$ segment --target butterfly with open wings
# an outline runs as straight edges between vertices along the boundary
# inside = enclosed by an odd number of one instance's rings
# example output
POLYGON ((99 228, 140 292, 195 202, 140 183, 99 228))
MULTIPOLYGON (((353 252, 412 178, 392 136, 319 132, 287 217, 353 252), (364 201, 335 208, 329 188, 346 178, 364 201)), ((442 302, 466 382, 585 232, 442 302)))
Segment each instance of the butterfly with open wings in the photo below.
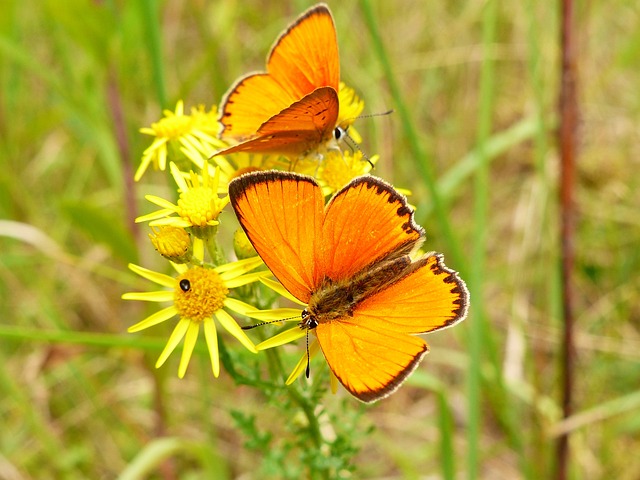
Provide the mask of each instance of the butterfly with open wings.
POLYGON ((415 368, 428 350, 426 342, 416 335, 452 326, 466 318, 469 300, 468 290, 458 274, 445 266, 442 255, 431 253, 413 258, 424 239, 424 230, 414 222, 412 209, 407 205, 406 199, 387 183, 373 176, 358 177, 333 196, 326 206, 321 189, 313 178, 295 173, 267 171, 249 173, 234 179, 229 186, 230 201, 241 225, 253 246, 274 275, 291 295, 306 305, 298 326, 315 335, 332 373, 352 395, 365 402, 375 401, 394 392, 415 368))

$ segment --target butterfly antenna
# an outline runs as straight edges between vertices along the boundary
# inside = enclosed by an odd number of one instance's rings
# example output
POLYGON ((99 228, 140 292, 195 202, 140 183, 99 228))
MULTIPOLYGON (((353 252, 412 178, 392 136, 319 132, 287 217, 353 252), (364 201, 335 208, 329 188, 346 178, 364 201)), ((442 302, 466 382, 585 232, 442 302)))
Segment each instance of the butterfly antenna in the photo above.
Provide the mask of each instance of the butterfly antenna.
POLYGON ((348 133, 345 129, 344 134, 344 138, 345 142, 351 149, 354 154, 356 150, 361 153, 362 157, 368 162, 373 170, 375 166, 368 156, 348 133))
MULTIPOLYGON (((344 138, 345 142, 351 148, 352 152, 359 151, 364 159, 368 162, 373 169, 375 168, 374 164, 368 156, 348 133, 348 128, 339 127, 335 130, 340 132, 340 139, 344 138)), ((379 113, 375 113, 357 116, 350 119, 346 119, 342 124, 349 123, 352 121, 359 119, 389 115, 395 111, 391 109, 384 112, 379 113)))
POLYGON ((310 376, 310 361, 309 340, 309 329, 307 329, 306 332, 306 347, 307 361, 307 365, 305 373, 307 380, 310 376))
POLYGON ((372 118, 370 117, 384 116, 388 115, 394 112, 394 109, 390 109, 384 112, 362 115, 355 117, 355 119, 372 118))
MULTIPOLYGON (((394 111, 393 109, 390 109, 384 112, 374 113, 356 116, 357 117, 351 117, 346 119, 341 122, 341 125, 354 123, 353 122, 356 120, 374 117, 381 116, 385 116, 395 112, 394 111)), ((346 131, 346 127, 341 129, 346 131)))
POLYGON ((290 320, 297 319, 297 317, 289 317, 287 318, 281 319, 262 322, 252 325, 244 326, 241 327, 242 330, 249 330, 258 327, 275 323, 279 323, 290 320))

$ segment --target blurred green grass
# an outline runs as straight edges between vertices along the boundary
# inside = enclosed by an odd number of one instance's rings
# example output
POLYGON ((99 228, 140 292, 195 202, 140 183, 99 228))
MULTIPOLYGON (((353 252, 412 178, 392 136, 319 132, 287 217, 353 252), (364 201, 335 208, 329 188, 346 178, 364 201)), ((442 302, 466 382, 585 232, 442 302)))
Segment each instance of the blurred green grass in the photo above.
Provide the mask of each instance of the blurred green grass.
MULTIPOLYGON (((336 21, 343 79, 364 97, 369 114, 395 108, 396 114, 359 121, 365 151, 382 155, 376 174, 412 191, 418 221, 427 231, 427 248, 439 251, 469 280, 475 310, 460 327, 427 337, 433 350, 404 389, 365 412, 358 429, 377 428, 359 439, 355 478, 479 477, 484 478, 547 478, 553 470, 554 434, 571 428, 572 477, 636 479, 640 460, 629 454, 640 449, 639 381, 640 375, 640 277, 639 164, 640 7, 632 0, 595 1, 579 10, 581 138, 577 191, 579 218, 576 242, 577 346, 576 422, 560 422, 558 370, 560 333, 556 183, 555 116, 558 75, 558 7, 540 2, 329 2, 336 21)), ((124 304, 119 295, 141 285, 126 270, 127 261, 138 261, 151 268, 157 260, 128 220, 146 207, 141 196, 163 180, 159 173, 135 185, 135 205, 128 201, 131 173, 149 140, 137 132, 182 98, 186 105, 215 105, 238 75, 263 68, 265 55, 279 32, 312 2, 167 1, 93 2, 86 0, 30 2, 7 1, 0 18, 0 307, 1 478, 87 478, 144 475, 143 459, 173 457, 174 463, 157 468, 155 476, 253 477, 263 459, 243 448, 246 438, 235 428, 231 409, 256 415, 262 428, 284 435, 280 423, 255 389, 235 386, 227 374, 212 382, 204 354, 190 369, 186 380, 175 379, 176 358, 158 372, 151 366, 165 339, 127 336, 125 329, 146 314, 139 305, 124 304), (126 145, 118 144, 114 114, 121 108, 126 145)), ((335 413, 344 409, 343 393, 324 398, 325 409, 335 413)), ((345 403, 359 412, 360 406, 350 399, 345 403)))

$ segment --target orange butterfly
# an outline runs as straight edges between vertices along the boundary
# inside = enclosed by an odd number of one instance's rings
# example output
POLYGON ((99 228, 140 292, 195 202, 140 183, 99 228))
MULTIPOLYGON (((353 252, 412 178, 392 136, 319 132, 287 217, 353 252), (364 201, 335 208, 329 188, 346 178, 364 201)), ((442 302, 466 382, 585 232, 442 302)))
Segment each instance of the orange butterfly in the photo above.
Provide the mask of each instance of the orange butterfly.
POLYGON ((467 313, 469 293, 463 281, 444 265, 442 255, 430 253, 413 260, 411 256, 424 240, 424 230, 413 222, 413 214, 404 197, 383 181, 371 176, 358 177, 337 193, 326 206, 319 186, 313 178, 289 172, 265 171, 249 173, 235 179, 229 185, 230 200, 241 225, 258 253, 275 276, 294 297, 308 305, 303 312, 300 327, 314 332, 330 368, 335 376, 350 393, 364 402, 375 401, 394 392, 414 369, 428 350, 427 343, 414 335, 448 327, 464 319, 467 313))
POLYGON ((220 107, 221 139, 240 143, 215 154, 220 155, 240 152, 281 154, 294 158, 305 156, 313 152, 322 153, 322 149, 337 148, 336 140, 345 132, 338 124, 339 106, 338 94, 340 74, 338 48, 335 28, 331 12, 325 4, 319 4, 305 12, 277 38, 267 58, 267 72, 250 74, 237 81, 225 96, 220 107))

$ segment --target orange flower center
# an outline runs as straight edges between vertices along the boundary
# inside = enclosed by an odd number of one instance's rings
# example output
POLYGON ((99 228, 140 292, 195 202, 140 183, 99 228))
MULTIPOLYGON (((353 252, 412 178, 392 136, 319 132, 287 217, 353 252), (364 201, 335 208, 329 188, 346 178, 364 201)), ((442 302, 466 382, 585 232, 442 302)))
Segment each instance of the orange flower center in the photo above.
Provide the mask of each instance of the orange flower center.
POLYGON ((224 284, 218 273, 213 270, 200 267, 193 267, 178 277, 176 278, 176 282, 174 294, 174 304, 181 317, 189 319, 193 321, 199 322, 211 317, 214 313, 222 308, 229 292, 228 288, 224 284))

